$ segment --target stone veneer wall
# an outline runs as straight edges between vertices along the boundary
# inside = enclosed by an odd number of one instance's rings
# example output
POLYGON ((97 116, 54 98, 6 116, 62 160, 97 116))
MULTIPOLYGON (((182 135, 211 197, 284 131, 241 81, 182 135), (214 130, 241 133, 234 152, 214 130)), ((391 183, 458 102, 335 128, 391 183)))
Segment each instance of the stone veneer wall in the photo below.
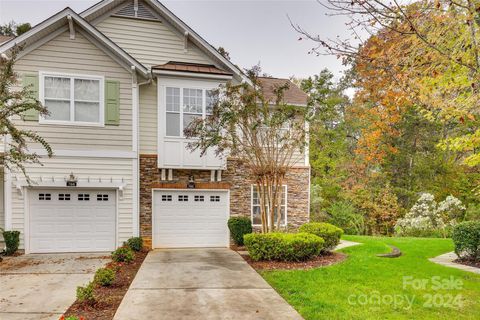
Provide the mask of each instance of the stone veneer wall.
MULTIPOLYGON (((161 183, 165 184, 172 183, 187 183, 189 175, 193 175, 196 182, 210 182, 210 170, 173 170, 173 181, 161 181, 160 171, 157 167, 157 159, 156 155, 140 155, 140 234, 144 239, 146 245, 151 247, 152 225, 152 185, 161 183)), ((287 218, 289 227, 297 228, 302 224, 309 221, 309 183, 310 167, 296 167, 291 170, 287 176, 287 218)), ((251 216, 251 191, 252 179, 246 174, 246 170, 239 161, 233 160, 228 160, 227 165, 227 170, 222 172, 222 181, 230 184, 230 212, 232 216, 251 216)))

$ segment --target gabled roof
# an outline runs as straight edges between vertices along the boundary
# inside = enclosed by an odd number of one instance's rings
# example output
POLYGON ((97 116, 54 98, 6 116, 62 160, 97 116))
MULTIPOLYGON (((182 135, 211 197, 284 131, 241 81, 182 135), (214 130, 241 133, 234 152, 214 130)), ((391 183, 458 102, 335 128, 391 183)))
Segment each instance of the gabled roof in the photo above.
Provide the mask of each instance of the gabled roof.
POLYGON ((308 103, 308 95, 292 82, 288 79, 275 78, 269 77, 259 77, 258 80, 262 89, 265 98, 272 101, 276 99, 275 90, 287 84, 288 88, 283 92, 284 96, 284 102, 288 104, 303 106, 306 106, 308 103))
POLYGON ((124 63, 127 68, 134 66, 136 70, 145 77, 149 77, 149 70, 126 52, 111 40, 104 35, 80 16, 68 7, 63 10, 33 27, 33 28, 23 34, 0 45, 0 53, 5 52, 11 49, 16 45, 24 46, 23 54, 27 51, 28 53, 28 47, 34 44, 42 39, 57 33, 67 31, 68 29, 68 17, 70 17, 74 23, 74 28, 80 27, 83 30, 90 36, 102 44, 102 48, 109 51, 117 58, 124 63))
POLYGON ((220 69, 213 65, 193 63, 178 62, 174 61, 169 61, 169 62, 161 65, 153 66, 152 69, 161 70, 171 71, 184 72, 201 73, 206 74, 223 75, 227 75, 231 76, 233 74, 224 70, 220 69))
MULTIPOLYGON (((222 55, 211 45, 179 18, 157 0, 141 0, 146 3, 167 21, 183 34, 188 33, 188 38, 200 49, 212 57, 224 67, 233 73, 237 80, 251 83, 249 79, 243 73, 240 69, 222 55)), ((92 21, 106 13, 126 1, 112 0, 103 0, 98 3, 83 11, 80 15, 88 21, 92 21)))

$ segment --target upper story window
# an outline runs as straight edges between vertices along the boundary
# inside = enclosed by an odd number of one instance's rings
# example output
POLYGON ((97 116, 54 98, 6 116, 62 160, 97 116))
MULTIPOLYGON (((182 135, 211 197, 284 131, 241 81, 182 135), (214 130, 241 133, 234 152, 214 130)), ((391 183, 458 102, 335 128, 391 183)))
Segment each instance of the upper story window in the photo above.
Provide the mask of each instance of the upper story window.
POLYGON ((166 136, 177 137, 183 137, 183 131, 193 121, 198 118, 203 118, 212 113, 214 98, 213 90, 207 89, 180 87, 166 87, 166 136))
POLYGON ((103 125, 104 112, 103 91, 104 82, 102 77, 88 76, 79 76, 42 73, 40 79, 40 93, 42 102, 47 108, 50 113, 40 120, 43 123, 73 124, 84 125, 103 125))

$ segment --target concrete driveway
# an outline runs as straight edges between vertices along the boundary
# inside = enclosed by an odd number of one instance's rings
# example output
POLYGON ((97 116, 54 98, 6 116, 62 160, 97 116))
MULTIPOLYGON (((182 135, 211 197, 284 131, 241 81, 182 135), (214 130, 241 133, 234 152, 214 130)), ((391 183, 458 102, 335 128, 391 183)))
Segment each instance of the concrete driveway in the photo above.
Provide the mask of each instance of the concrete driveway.
POLYGON ((115 315, 114 320, 155 319, 264 319, 289 320, 302 319, 298 313, 287 303, 277 293, 272 287, 235 252, 228 249, 205 249, 196 249, 157 250, 150 252, 141 267, 115 315))
POLYGON ((89 254, 34 254, 15 257, 7 257, 0 265, 0 320, 43 320, 58 319, 76 299, 76 287, 84 284, 93 279, 94 272, 109 261, 109 256, 105 253, 89 254))

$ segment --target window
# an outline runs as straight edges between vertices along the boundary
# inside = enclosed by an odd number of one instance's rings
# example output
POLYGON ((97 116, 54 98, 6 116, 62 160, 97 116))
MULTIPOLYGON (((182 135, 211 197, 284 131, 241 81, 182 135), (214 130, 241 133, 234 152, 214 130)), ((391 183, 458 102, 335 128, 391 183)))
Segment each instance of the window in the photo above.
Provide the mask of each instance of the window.
POLYGON ((214 195, 210 196, 210 202, 220 202, 220 196, 212 196, 214 195))
POLYGON ((39 196, 39 200, 51 200, 51 194, 49 193, 40 193, 39 196))
POLYGON ((78 200, 81 201, 89 201, 90 199, 89 194, 78 194, 78 200))
POLYGON ((65 194, 61 193, 58 195, 58 199, 61 201, 69 201, 70 199, 70 194, 65 194))
POLYGON ((162 195, 162 201, 172 201, 172 195, 162 195))
POLYGON ((181 202, 187 202, 188 200, 188 195, 179 195, 178 197, 178 201, 181 202))
POLYGON ((109 197, 108 194, 97 194, 97 201, 108 201, 109 197))
POLYGON ((197 202, 204 202, 204 196, 202 195, 195 195, 194 197, 194 201, 197 202))
POLYGON ((42 120, 42 122, 51 123, 70 124, 93 125, 103 125, 103 112, 103 79, 99 77, 90 77, 61 75, 43 74, 41 77, 41 93, 43 101, 49 112, 42 120))
POLYGON ((212 113, 215 100, 215 90, 192 88, 168 87, 166 89, 166 136, 178 137, 182 137, 184 129, 188 127, 191 122, 198 118, 204 118, 212 113))
MULTIPOLYGON (((256 185, 252 185, 252 206, 251 210, 252 214, 252 225, 261 225, 260 200, 256 185)), ((282 188, 281 203, 280 202, 281 220, 281 224, 286 226, 287 214, 287 187, 285 184, 282 188)), ((274 214, 275 223, 278 216, 277 211, 274 214)), ((270 219, 270 217, 267 218, 270 219)))

